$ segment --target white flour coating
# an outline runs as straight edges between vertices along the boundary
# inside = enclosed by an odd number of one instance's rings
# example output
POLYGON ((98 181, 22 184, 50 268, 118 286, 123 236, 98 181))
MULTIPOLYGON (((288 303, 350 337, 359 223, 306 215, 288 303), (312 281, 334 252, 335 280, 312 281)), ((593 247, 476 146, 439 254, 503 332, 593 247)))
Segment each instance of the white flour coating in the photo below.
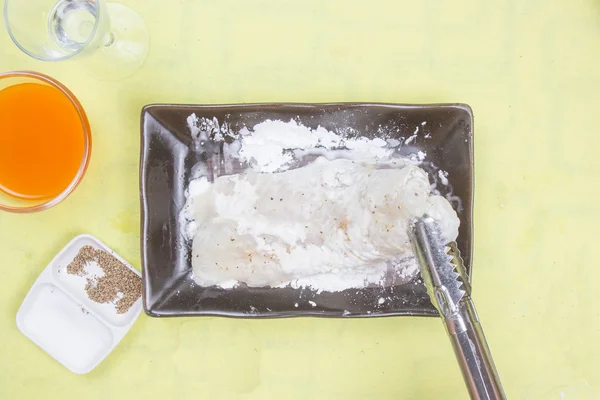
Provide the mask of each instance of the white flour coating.
POLYGON ((412 135, 405 140, 403 144, 406 145, 410 144, 411 143, 417 138, 419 130, 419 129, 418 125, 415 129, 415 130, 412 135))
POLYGON ((382 160, 390 157, 393 150, 386 148, 388 144, 384 139, 368 139, 364 137, 354 138, 344 138, 321 127, 312 130, 293 121, 288 122, 268 120, 255 126, 251 133, 246 127, 240 131, 241 139, 241 147, 237 157, 242 161, 252 165, 253 169, 260 172, 274 172, 289 169, 298 158, 293 151, 299 149, 315 149, 319 148, 324 150, 341 149, 346 149, 352 152, 353 157, 360 158, 366 156, 373 160, 382 160))
POLYGON ((197 117, 195 113, 189 115, 186 121, 191 133, 192 137, 201 141, 207 141, 209 138, 216 141, 223 141, 225 135, 229 133, 229 129, 228 124, 220 124, 216 117, 210 119, 197 117))
POLYGON ((459 221, 449 202, 444 197, 432 195, 427 173, 404 159, 394 158, 387 142, 381 139, 343 138, 322 128, 312 130, 293 122, 267 121, 255 126, 253 130, 243 129, 230 154, 249 165, 243 173, 218 177, 213 183, 203 176, 190 182, 182 218, 188 221, 184 234, 192 241, 192 264, 196 282, 203 286, 233 287, 243 282, 249 286, 294 287, 307 287, 320 291, 337 291, 382 283, 392 275, 402 278, 412 278, 418 270, 407 234, 407 227, 412 219, 427 214, 441 221, 445 239, 451 241, 457 237, 459 221), (291 169, 301 156, 319 156, 306 166, 291 169), (334 149, 347 149, 344 153, 334 149))
POLYGON ((444 186, 448 186, 449 183, 448 178, 448 172, 441 170, 438 171, 438 176, 441 182, 444 186))

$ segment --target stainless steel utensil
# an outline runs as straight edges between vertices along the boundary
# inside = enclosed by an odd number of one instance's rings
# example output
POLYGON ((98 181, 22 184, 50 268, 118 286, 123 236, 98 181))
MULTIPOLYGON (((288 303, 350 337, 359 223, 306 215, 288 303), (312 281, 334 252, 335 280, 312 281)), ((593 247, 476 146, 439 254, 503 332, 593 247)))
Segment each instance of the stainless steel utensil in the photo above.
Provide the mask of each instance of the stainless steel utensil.
POLYGON ((409 229, 409 235, 419 262, 420 271, 432 303, 439 311, 451 341, 466 384, 472 399, 506 399, 471 297, 471 290, 460 254, 454 243, 448 244, 443 240, 439 223, 429 216, 424 216, 414 222, 409 229))

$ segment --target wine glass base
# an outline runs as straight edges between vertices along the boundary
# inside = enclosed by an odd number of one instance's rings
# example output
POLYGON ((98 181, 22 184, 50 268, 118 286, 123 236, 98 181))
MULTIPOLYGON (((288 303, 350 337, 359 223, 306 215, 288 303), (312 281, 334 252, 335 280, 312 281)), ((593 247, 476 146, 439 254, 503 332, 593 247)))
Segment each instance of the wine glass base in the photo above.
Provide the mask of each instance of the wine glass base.
POLYGON ((96 52, 81 61, 85 68, 94 76, 102 80, 119 80, 129 77, 143 65, 147 57, 149 46, 149 34, 144 20, 137 12, 126 6, 116 3, 107 3, 106 7, 110 24, 109 32, 96 52))

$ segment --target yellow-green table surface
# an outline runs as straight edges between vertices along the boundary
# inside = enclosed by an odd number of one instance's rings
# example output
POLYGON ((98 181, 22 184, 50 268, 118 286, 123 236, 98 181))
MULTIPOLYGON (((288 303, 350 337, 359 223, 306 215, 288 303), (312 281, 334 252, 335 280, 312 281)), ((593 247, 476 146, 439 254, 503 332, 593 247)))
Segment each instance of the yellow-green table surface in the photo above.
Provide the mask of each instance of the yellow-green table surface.
POLYGON ((140 134, 139 118, 142 105, 157 102, 202 103, 359 101, 416 103, 465 102, 472 106, 475 116, 476 186, 475 203, 474 299, 508 397, 514 399, 600 399, 599 225, 600 119, 600 3, 594 0, 550 1, 432 0, 414 1, 288 0, 131 0, 123 2, 143 15, 151 35, 150 54, 143 68, 130 78, 117 82, 102 82, 88 75, 77 60, 49 64, 30 59, 15 47, 4 30, 0 31, 0 70, 29 69, 47 73, 63 82, 78 96, 86 110, 93 130, 93 152, 89 170, 81 186, 62 205, 34 215, 0 214, 0 399, 463 399, 468 396, 440 319, 428 318, 238 320, 219 318, 153 319, 142 314, 128 335, 100 366, 84 377, 72 374, 17 331, 15 315, 30 286, 55 253, 75 235, 86 232, 99 237, 139 269, 140 263, 138 170, 140 134))

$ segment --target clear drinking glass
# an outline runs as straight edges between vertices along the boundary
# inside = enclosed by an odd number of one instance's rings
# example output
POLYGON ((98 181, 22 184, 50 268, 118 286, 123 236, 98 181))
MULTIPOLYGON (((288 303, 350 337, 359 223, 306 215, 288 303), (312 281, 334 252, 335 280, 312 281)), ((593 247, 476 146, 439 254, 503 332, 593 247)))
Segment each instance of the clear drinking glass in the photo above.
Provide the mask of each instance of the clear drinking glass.
POLYGON ((4 17, 8 32, 15 44, 23 51, 30 56, 43 61, 59 61, 77 57, 81 59, 87 69, 101 79, 116 80, 129 76, 142 66, 148 53, 149 41, 147 28, 141 16, 131 9, 121 4, 107 3, 103 0, 5 0, 4 17))

